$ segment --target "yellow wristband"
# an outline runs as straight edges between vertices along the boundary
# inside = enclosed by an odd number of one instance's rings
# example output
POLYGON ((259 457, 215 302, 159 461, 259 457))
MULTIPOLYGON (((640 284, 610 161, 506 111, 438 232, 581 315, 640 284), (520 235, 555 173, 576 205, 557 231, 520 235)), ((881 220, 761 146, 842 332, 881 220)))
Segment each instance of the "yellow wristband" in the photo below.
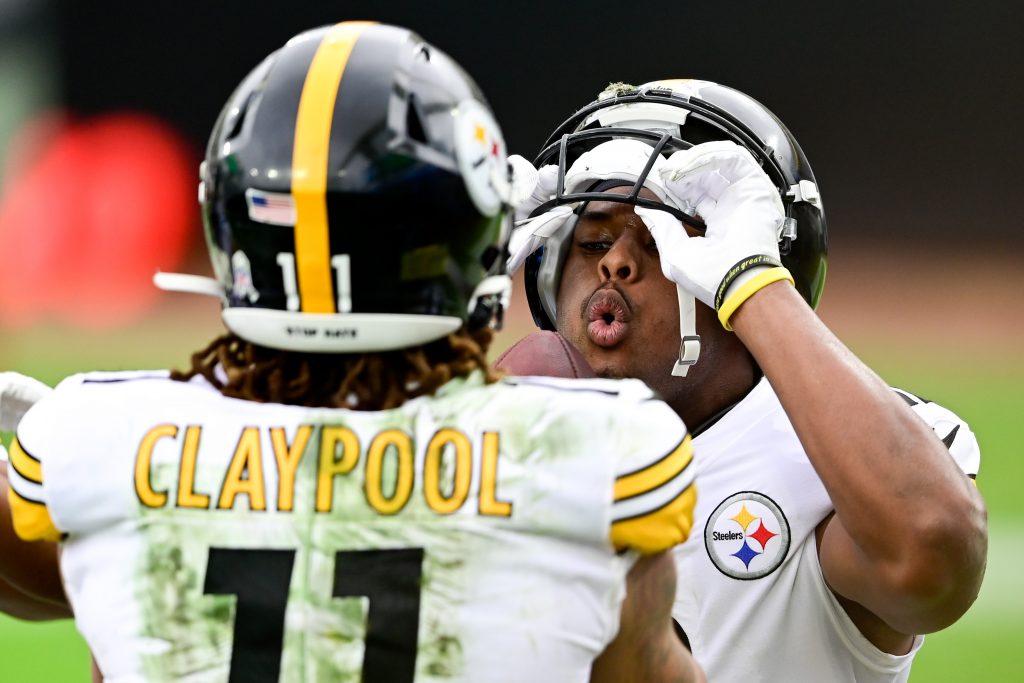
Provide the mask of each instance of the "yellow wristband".
POLYGON ((741 304, 762 288, 772 283, 785 279, 795 286, 794 280, 790 272, 784 267, 773 267, 758 273, 738 287, 736 291, 725 300, 718 312, 719 319, 726 331, 733 331, 728 321, 741 304))

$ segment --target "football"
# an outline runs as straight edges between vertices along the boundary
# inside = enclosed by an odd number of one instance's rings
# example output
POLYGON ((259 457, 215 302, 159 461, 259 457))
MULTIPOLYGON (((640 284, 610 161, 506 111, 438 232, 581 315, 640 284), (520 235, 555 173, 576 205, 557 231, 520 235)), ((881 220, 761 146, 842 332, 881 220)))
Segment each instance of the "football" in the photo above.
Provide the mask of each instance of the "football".
POLYGON ((596 376, 580 352, 559 334, 552 331, 538 331, 530 334, 516 342, 495 361, 494 367, 514 376, 542 376, 568 378, 588 378, 596 376))

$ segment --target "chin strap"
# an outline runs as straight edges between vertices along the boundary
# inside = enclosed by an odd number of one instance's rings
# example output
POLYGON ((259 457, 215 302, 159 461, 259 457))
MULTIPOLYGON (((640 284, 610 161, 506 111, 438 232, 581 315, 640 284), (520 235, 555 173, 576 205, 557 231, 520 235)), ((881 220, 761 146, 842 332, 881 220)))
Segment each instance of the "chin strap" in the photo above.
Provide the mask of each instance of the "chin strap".
POLYGON ((677 291, 679 306, 680 334, 681 340, 678 359, 671 370, 672 376, 685 377, 690 367, 696 363, 700 352, 700 336, 696 334, 695 298, 681 286, 677 285, 677 291))

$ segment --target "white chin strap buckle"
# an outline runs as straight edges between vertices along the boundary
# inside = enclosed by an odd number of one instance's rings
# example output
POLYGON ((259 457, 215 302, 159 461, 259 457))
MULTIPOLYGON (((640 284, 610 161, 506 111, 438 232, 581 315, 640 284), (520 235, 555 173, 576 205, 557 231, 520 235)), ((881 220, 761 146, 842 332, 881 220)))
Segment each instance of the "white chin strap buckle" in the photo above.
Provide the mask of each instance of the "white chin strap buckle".
POLYGON ((690 335, 682 337, 679 353, 679 358, 674 365, 671 372, 672 376, 685 377, 690 367, 696 363, 700 352, 700 335, 690 335))
POLYGON ((679 377, 685 377, 690 367, 696 363, 700 353, 700 336, 696 334, 695 305, 694 297, 677 284, 677 292, 679 304, 680 335, 681 339, 678 358, 671 371, 671 375, 679 377))

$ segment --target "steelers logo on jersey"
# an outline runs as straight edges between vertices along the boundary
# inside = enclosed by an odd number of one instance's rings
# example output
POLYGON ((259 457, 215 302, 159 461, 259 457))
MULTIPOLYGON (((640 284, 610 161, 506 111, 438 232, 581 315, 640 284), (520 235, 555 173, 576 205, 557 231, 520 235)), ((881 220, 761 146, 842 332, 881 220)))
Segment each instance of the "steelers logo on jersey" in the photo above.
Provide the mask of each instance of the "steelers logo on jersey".
POLYGON ((744 491, 732 495, 721 502, 709 517, 705 529, 705 546, 710 559, 717 569, 727 576, 741 580, 759 579, 775 571, 782 563, 787 555, 790 545, 790 531, 788 522, 782 510, 772 499, 758 492, 744 491))

